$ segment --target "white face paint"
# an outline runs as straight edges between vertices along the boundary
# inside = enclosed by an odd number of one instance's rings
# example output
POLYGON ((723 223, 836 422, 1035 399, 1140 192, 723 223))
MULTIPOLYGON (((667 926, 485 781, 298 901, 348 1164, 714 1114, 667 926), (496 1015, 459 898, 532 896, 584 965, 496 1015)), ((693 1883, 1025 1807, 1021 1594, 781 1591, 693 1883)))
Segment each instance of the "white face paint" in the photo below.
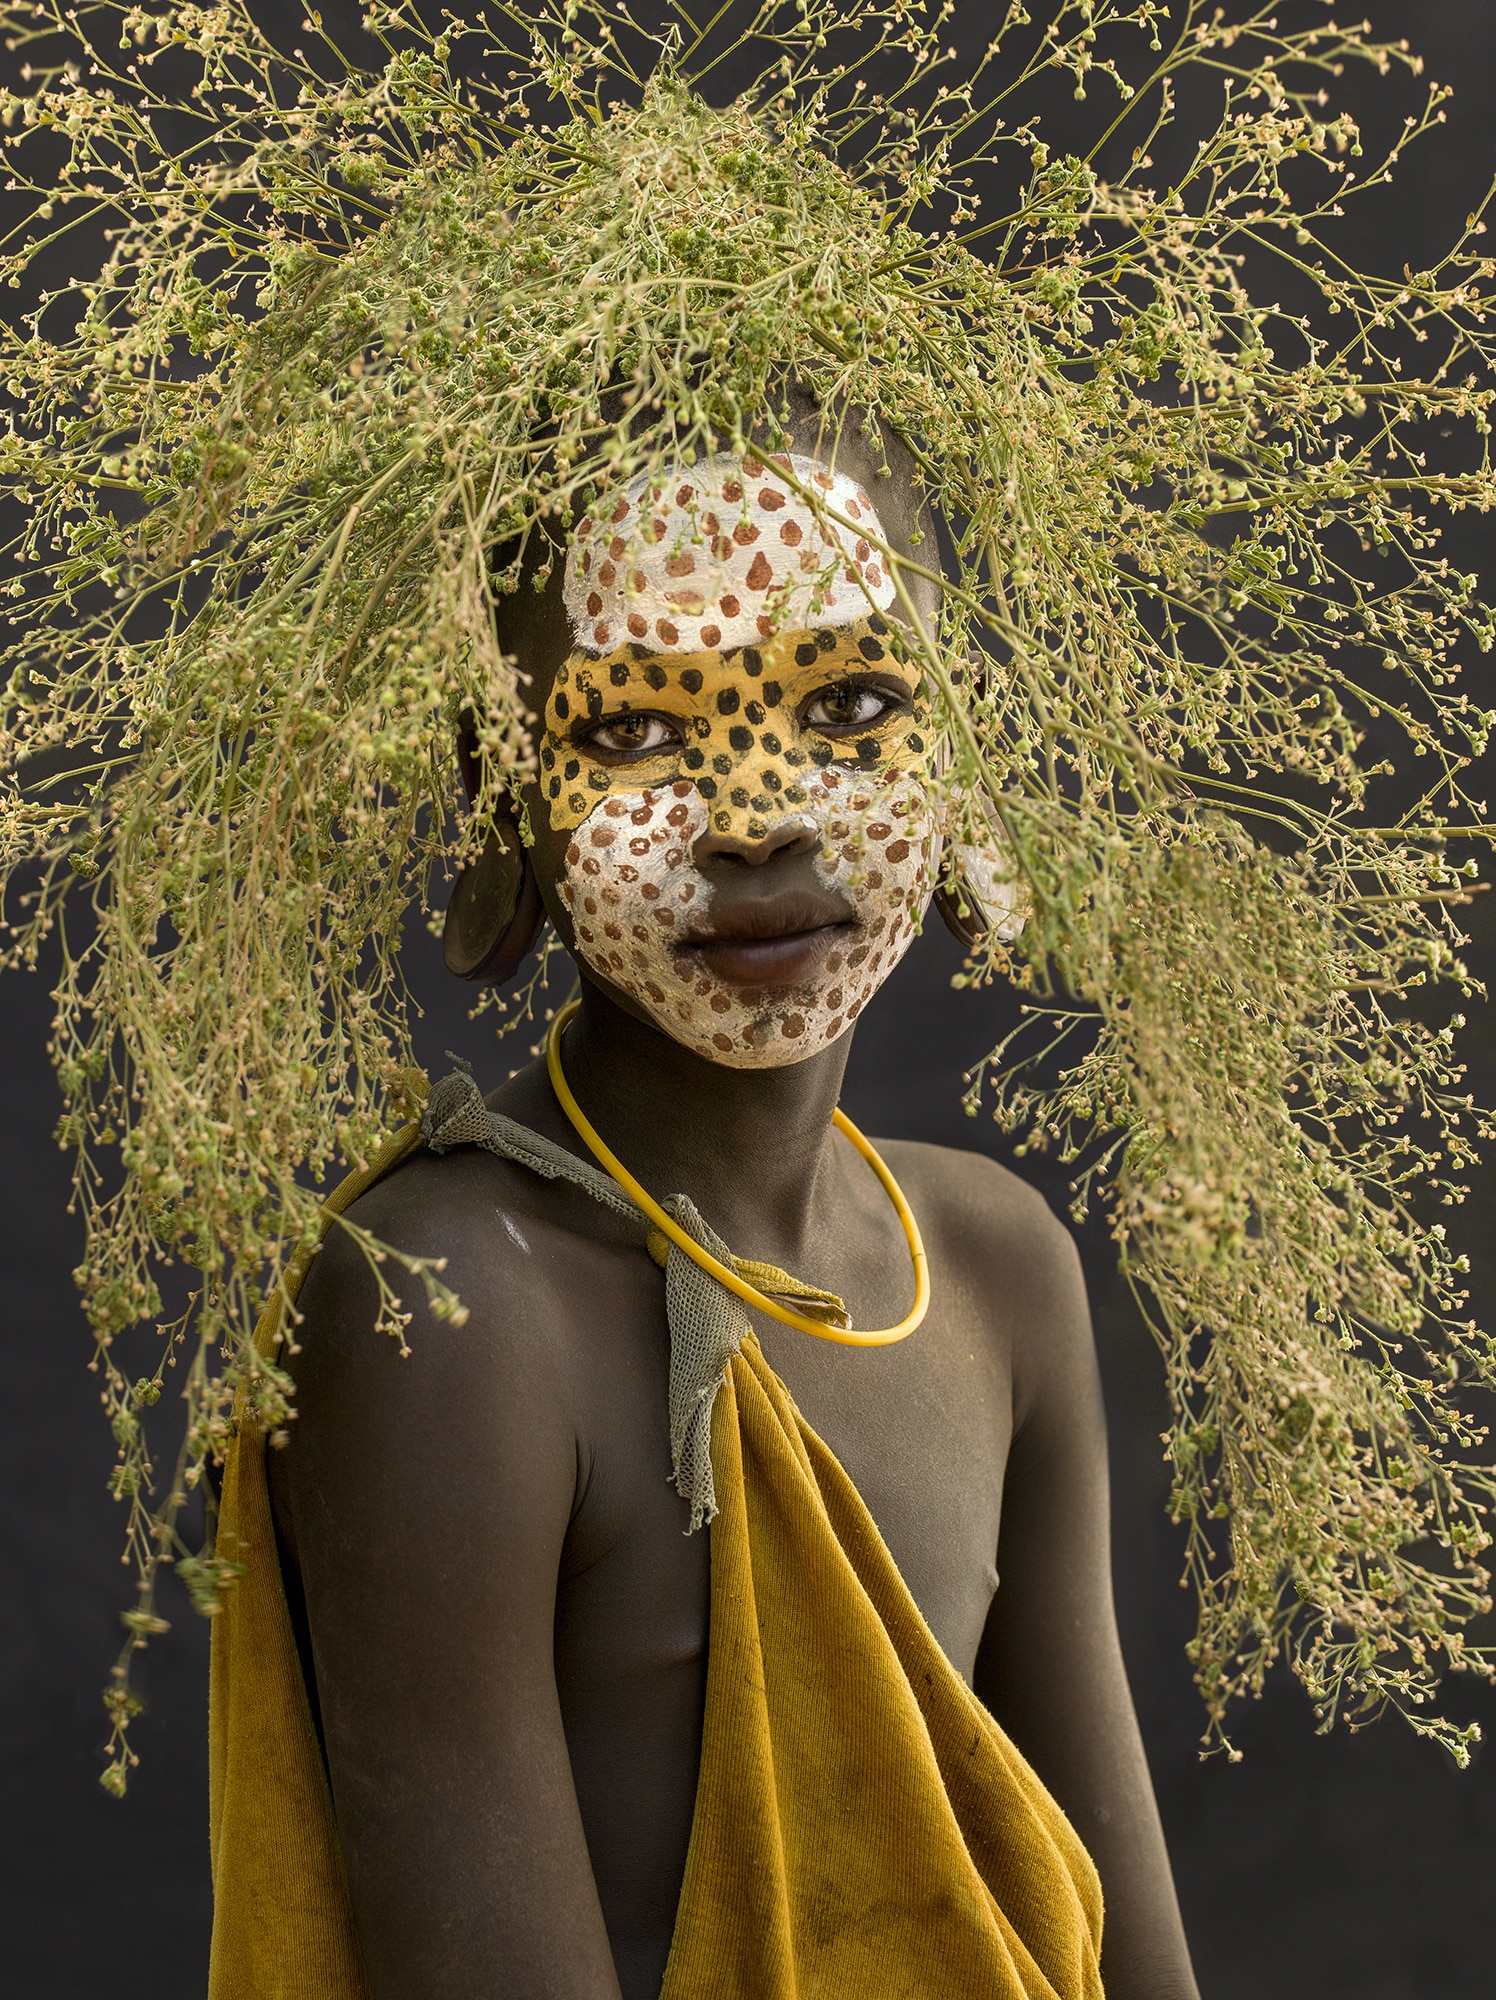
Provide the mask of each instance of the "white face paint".
POLYGON ((896 590, 878 543, 884 536, 872 499, 860 484, 799 454, 782 454, 764 461, 718 454, 672 477, 640 475, 578 528, 567 559, 563 595, 579 648, 599 656, 629 643, 667 654, 733 650, 791 629, 835 628, 892 605, 896 590), (820 519, 796 487, 815 492, 838 520, 820 519))
POLYGON ((541 787, 553 829, 570 834, 560 889, 581 958, 679 1041, 711 1060, 747 1069, 805 1060, 843 1035, 907 948, 936 880, 940 840, 924 784, 931 734, 917 679, 878 608, 894 595, 885 560, 863 534, 883 535, 868 492, 806 458, 771 461, 712 459, 662 486, 636 481, 582 530, 567 557, 565 595, 577 643, 550 691, 541 748, 541 787), (845 926, 796 986, 740 985, 714 973, 696 944, 717 931, 713 870, 698 864, 698 842, 758 849, 788 822, 812 841, 813 905, 787 929, 845 926), (854 525, 823 524, 774 468, 812 486, 854 525))
POLYGON ((819 883, 850 912, 848 929, 802 984, 783 988, 742 988, 718 977, 688 940, 713 932, 713 883, 689 858, 695 843, 708 829, 708 808, 688 781, 609 797, 572 837, 560 892, 572 918, 579 953, 600 975, 636 1001, 664 1031, 709 1059, 737 1068, 779 1067, 813 1056, 844 1034, 907 950, 934 883, 939 853, 938 837, 922 786, 900 773, 868 774, 827 769, 811 780, 806 808, 795 816, 816 831, 821 847, 814 864, 819 883))

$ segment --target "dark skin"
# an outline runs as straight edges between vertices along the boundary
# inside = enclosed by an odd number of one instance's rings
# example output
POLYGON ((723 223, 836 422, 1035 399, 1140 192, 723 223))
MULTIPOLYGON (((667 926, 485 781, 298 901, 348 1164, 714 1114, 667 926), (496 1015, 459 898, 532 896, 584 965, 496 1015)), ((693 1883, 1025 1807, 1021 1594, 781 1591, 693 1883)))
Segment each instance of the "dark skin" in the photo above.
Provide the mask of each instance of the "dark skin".
MULTIPOLYGON (((352 1904, 375 2000, 655 2000, 669 1952, 693 1811, 705 1692, 709 1536, 684 1534, 686 1507, 669 1484, 664 1278, 625 1225, 582 1194, 473 1149, 415 1157, 356 1204, 357 1221, 402 1252, 439 1257, 471 1315, 461 1328, 433 1321, 415 1301, 408 1359, 374 1329, 374 1290, 360 1252, 335 1231, 308 1278, 295 1368, 300 1416, 270 1478, 289 1594, 301 1603, 352 1904)), ((1111 1595, 1105 1425, 1083 1287, 1073 1243, 1036 1193, 984 1158, 893 1142, 882 1149, 922 1225, 934 1279, 930 1312, 915 1336, 883 1350, 851 1350, 757 1318, 763 1350, 805 1416, 849 1470, 936 1637, 1066 1810, 1097 1862, 1107 1907, 1102 1969, 1109 2000, 1194 2000, 1196 1991, 1116 1634, 1111 1595)), ((723 1068, 675 1042, 590 973, 564 1049, 571 1088, 604 1140, 655 1193, 686 1192, 734 1249, 842 1294, 859 1328, 896 1322, 912 1296, 907 1247, 877 1180, 831 1126, 851 1037, 783 1069, 723 1068)), ((755 907, 819 895, 811 843, 779 824, 763 839, 704 836, 693 853, 720 928, 753 931, 755 907)), ((578 1154, 583 1151, 536 1063, 491 1095, 490 1104, 578 1154)), ((564 645, 553 592, 537 604, 517 644, 538 712, 564 645)), ((533 862, 552 922, 572 942, 556 888, 566 844, 533 801, 533 862)), ((735 982, 800 977, 794 940, 727 952, 735 982)))

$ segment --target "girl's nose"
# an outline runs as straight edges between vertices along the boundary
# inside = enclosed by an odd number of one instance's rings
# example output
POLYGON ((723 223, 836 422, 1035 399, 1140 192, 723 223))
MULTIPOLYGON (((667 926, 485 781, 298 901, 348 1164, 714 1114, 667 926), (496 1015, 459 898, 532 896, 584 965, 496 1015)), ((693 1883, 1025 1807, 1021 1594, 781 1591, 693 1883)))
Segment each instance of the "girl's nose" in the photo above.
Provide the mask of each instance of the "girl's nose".
POLYGON ((756 867, 778 856, 793 856, 818 852, 821 844, 821 831, 809 820, 803 817, 785 816, 774 820, 765 829, 763 820, 744 815, 738 830, 713 830, 703 833, 694 844, 693 861, 699 869, 715 863, 741 863, 756 867))

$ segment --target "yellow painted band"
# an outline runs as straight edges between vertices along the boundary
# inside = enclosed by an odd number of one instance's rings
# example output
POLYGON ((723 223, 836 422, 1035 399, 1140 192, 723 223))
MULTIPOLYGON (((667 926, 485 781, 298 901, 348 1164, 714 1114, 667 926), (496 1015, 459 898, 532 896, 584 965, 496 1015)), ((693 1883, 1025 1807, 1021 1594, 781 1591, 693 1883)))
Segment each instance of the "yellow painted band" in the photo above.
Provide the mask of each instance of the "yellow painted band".
POLYGON ((928 1308, 930 1293, 928 1261, 917 1223, 899 1185, 875 1149, 839 1108, 832 1113, 835 1125, 867 1161, 887 1193, 902 1225, 913 1263, 916 1296, 910 1312, 894 1327, 871 1331, 839 1329, 801 1315, 758 1289, 703 1248, 654 1200, 605 1145, 579 1107, 565 1078, 560 1054, 562 1033, 581 1003, 575 997, 560 1009, 547 1035, 546 1058, 552 1088, 573 1127, 602 1166, 665 1236, 750 1307, 813 1337, 856 1348, 890 1345, 908 1336, 922 1323, 928 1308))

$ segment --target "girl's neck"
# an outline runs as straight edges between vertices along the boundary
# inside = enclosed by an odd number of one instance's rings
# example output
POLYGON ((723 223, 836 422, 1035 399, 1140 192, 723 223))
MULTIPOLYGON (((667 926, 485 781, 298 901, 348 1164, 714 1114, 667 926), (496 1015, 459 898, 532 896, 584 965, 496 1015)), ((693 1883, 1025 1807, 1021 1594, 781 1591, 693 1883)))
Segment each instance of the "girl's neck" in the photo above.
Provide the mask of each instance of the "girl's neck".
MULTIPOLYGON (((833 1122, 851 1035, 816 1056, 785 1067, 743 1070, 711 1063, 628 1013, 584 977, 579 1008, 561 1044, 566 1076, 579 1105, 604 1142, 655 1197, 684 1192, 738 1254, 789 1261, 815 1236, 837 1167, 833 1122)), ((566 1119, 551 1095, 556 1117, 566 1119)))

